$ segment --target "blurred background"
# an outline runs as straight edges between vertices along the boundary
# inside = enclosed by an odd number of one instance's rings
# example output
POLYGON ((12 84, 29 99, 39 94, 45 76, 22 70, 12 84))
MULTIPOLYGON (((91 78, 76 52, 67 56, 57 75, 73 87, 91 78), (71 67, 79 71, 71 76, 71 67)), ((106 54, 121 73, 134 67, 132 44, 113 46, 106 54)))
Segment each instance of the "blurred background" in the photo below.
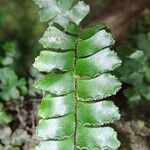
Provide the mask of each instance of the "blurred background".
MULTIPOLYGON (((41 99, 42 95, 40 91, 36 91, 32 86, 35 80, 41 76, 40 73, 33 69, 32 66, 34 59, 42 49, 42 47, 38 42, 47 27, 47 24, 41 23, 39 19, 38 9, 32 0, 0 0, 0 150, 30 150, 34 149, 34 145, 39 142, 34 138, 35 127, 39 119, 37 115, 37 109, 41 99)), ((105 23, 111 30, 116 40, 116 43, 114 48, 123 62, 122 65, 115 73, 123 84, 123 88, 117 95, 112 97, 119 108, 122 115, 122 119, 115 123, 115 128, 119 133, 118 137, 122 144, 119 150, 150 150, 150 0, 85 0, 91 7, 91 11, 88 17, 83 21, 82 28, 97 23, 105 23)))

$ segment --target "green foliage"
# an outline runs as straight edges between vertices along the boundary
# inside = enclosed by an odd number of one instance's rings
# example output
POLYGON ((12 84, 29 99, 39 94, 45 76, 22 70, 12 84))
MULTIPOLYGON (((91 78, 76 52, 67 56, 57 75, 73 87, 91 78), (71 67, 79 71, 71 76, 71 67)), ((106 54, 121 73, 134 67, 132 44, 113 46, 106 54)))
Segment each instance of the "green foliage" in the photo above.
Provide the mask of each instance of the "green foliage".
POLYGON ((11 120, 11 119, 8 114, 4 111, 4 108, 2 103, 0 103, 0 124, 6 124, 10 122, 11 120))
POLYGON ((40 39, 40 43, 43 45, 44 49, 36 59, 33 66, 41 72, 44 73, 43 78, 35 82, 35 87, 43 91, 44 97, 41 103, 38 114, 42 117, 37 127, 36 132, 37 137, 42 140, 41 144, 35 148, 41 150, 45 149, 50 150, 58 150, 89 149, 89 150, 96 149, 102 150, 107 149, 111 149, 115 150, 119 148, 120 143, 117 139, 117 134, 113 128, 106 126, 121 118, 117 108, 112 101, 105 99, 114 94, 121 88, 121 84, 113 74, 109 73, 120 66, 121 62, 118 58, 115 52, 110 50, 111 46, 114 44, 114 40, 112 36, 108 31, 105 25, 95 25, 87 28, 81 33, 79 25, 82 20, 88 13, 90 9, 88 5, 80 1, 74 5, 74 1, 58 0, 35 0, 40 9, 40 15, 41 21, 50 21, 48 29, 45 31, 44 36, 40 39))
POLYGON ((127 56, 127 58, 123 61, 122 66, 123 67, 118 68, 117 73, 120 77, 120 80, 125 83, 131 86, 129 86, 129 87, 124 90, 124 94, 128 99, 130 106, 134 106, 138 104, 144 97, 146 100, 150 100, 150 93, 149 95, 150 87, 150 70, 148 58, 146 56, 143 51, 138 50, 127 56))
POLYGON ((146 14, 133 25, 131 31, 127 33, 122 44, 127 45, 120 48, 119 48, 118 52, 123 61, 122 65, 117 71, 117 73, 122 81, 123 82, 127 85, 124 91, 124 94, 128 99, 130 106, 135 106, 139 104, 143 99, 150 100, 150 93, 149 95, 150 88, 150 84, 149 80, 150 74, 149 75, 150 61, 150 32, 149 34, 150 28, 150 15, 149 10, 146 14))
POLYGON ((8 114, 4 111, 2 102, 3 103, 4 101, 15 100, 19 100, 20 96, 28 94, 27 93, 26 80, 23 78, 19 79, 14 70, 12 69, 14 64, 14 60, 16 56, 17 52, 17 48, 16 43, 12 42, 7 42, 1 46, 0 56, 1 54, 0 61, 0 67, 1 65, 0 72, 0 124, 6 124, 10 122, 11 120, 11 119, 8 114))
POLYGON ((6 42, 6 43, 2 45, 2 49, 1 53, 0 53, 2 57, 1 56, 0 67, 1 65, 0 72, 0 100, 8 101, 9 100, 13 100, 20 99, 18 98, 22 95, 26 95, 27 93, 26 80, 23 78, 19 79, 15 72, 12 68, 13 68, 14 60, 17 54, 17 47, 16 43, 12 42, 6 42))
POLYGON ((17 75, 15 73, 12 69, 8 67, 5 67, 0 69, 0 99, 2 100, 6 100, 4 101, 19 99, 19 98, 21 95, 25 95, 27 93, 26 82, 24 78, 20 79, 18 79, 17 75))
POLYGON ((5 66, 9 66, 13 64, 14 62, 14 60, 17 54, 17 46, 15 42, 7 42, 3 44, 1 48, 0 55, 0 65, 5 66))
POLYGON ((119 56, 120 56, 123 61, 122 66, 118 69, 117 70, 117 74, 122 82, 124 82, 127 86, 124 91, 124 95, 128 98, 128 101, 130 106, 134 106, 138 105, 141 101, 143 99, 150 101, 150 93, 149 95, 150 87, 150 37, 150 32, 149 34, 150 28, 150 13, 147 13, 139 20, 134 24, 130 32, 125 36, 125 40, 123 42, 124 45, 118 49, 119 56), (137 51, 134 50, 136 49, 137 51))

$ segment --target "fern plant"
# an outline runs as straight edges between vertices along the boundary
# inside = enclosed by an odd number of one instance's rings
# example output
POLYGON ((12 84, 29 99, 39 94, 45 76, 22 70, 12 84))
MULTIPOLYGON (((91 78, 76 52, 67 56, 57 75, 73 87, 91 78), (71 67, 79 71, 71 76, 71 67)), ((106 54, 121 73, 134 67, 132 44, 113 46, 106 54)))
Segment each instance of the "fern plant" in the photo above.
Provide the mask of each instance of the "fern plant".
POLYGON ((36 130, 36 134, 39 139, 41 139, 41 144, 35 148, 38 150, 67 150, 86 149, 90 150, 97 149, 102 150, 106 149, 115 150, 121 145, 117 138, 117 133, 110 127, 108 125, 119 119, 120 115, 117 108, 112 101, 105 99, 108 97, 115 94, 121 88, 121 84, 114 75, 111 75, 110 72, 119 67, 121 62, 118 58, 115 52, 110 50, 115 41, 107 28, 102 24, 89 27, 82 32, 79 25, 85 16, 89 13, 90 9, 85 3, 80 1, 76 3, 72 0, 35 0, 35 3, 40 7, 40 17, 42 22, 50 22, 48 27, 40 41, 43 45, 44 49, 36 59, 33 65, 38 70, 43 73, 43 78, 35 82, 35 87, 43 91, 44 97, 39 108, 39 116, 43 118, 40 120, 36 130))
POLYGON ((27 93, 26 80, 23 78, 19 79, 19 78, 13 69, 15 65, 14 66, 15 61, 14 63, 15 56, 17 56, 17 47, 16 43, 12 42, 7 42, 3 44, 2 43, 0 54, 1 55, 0 58, 0 101, 6 101, 19 99, 20 96, 28 94, 27 93))
POLYGON ((15 100, 19 99, 20 96, 28 94, 27 93, 26 80, 23 78, 19 79, 15 72, 11 68, 7 67, 2 67, 4 68, 0 68, 0 101, 4 101, 15 100))
POLYGON ((14 63, 14 59, 16 55, 16 43, 12 42, 7 42, 3 45, 2 45, 0 53, 0 124, 6 124, 10 122, 11 122, 11 118, 4 109, 3 103, 5 103, 5 101, 16 100, 17 100, 22 96, 26 95, 28 90, 27 89, 26 84, 26 80, 23 78, 20 79, 12 68, 13 68, 14 63))
POLYGON ((150 92, 149 94, 150 88, 150 71, 148 58, 144 53, 144 52, 140 50, 136 50, 138 51, 133 52, 129 55, 127 55, 125 59, 124 59, 121 67, 117 69, 116 73, 122 82, 128 85, 123 92, 124 94, 128 99, 128 102, 131 107, 138 105, 141 100, 144 99, 150 101, 150 92))

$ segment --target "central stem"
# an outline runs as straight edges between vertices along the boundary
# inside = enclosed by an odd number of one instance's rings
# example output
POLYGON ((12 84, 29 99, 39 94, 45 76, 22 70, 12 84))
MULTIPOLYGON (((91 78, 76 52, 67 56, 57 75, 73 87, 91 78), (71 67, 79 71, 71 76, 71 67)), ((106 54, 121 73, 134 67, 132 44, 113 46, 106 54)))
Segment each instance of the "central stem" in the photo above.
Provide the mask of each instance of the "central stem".
POLYGON ((76 68, 77 54, 77 47, 76 45, 74 52, 74 94, 75 108, 74 109, 75 113, 74 111, 75 123, 74 138, 74 150, 77 150, 76 145, 76 141, 77 127, 77 103, 78 105, 77 100, 77 79, 75 75, 76 75, 75 68, 76 68))
POLYGON ((76 139, 77 125, 77 96, 76 91, 77 83, 77 79, 75 77, 75 93, 74 91, 75 95, 74 94, 75 98, 75 125, 74 138, 74 150, 76 150, 76 139))

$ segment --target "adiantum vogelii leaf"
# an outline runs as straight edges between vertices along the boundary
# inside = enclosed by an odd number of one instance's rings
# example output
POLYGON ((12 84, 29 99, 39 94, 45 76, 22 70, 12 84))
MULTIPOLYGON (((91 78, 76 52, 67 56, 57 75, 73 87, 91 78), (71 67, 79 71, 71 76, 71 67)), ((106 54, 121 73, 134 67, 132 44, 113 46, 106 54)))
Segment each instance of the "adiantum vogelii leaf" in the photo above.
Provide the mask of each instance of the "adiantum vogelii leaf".
POLYGON ((108 123, 112 123, 116 120, 119 120, 120 118, 120 114, 118 112, 118 107, 116 107, 112 101, 107 101, 109 100, 105 101, 104 101, 93 103, 78 102, 78 122, 84 125, 91 126, 101 126, 108 123))
POLYGON ((74 132, 74 115, 72 114, 68 114, 70 115, 67 115, 63 117, 48 119, 44 120, 40 120, 39 123, 36 132, 37 130, 36 135, 43 140, 62 140, 68 138, 72 136, 74 132))
POLYGON ((81 125, 78 125, 77 132, 77 148, 82 149, 95 150, 93 149, 102 150, 115 150, 119 148, 120 143, 117 139, 117 135, 113 128, 107 127, 95 128, 85 127, 81 125))
POLYGON ((68 16, 69 20, 72 22, 76 23, 78 26, 79 24, 89 12, 90 10, 89 6, 84 3, 83 1, 80 1, 69 11, 68 16))
POLYGON ((42 140, 41 144, 35 148, 38 150, 74 150, 81 149, 94 150, 92 149, 102 150, 106 149, 111 150, 119 149, 120 143, 117 139, 117 134, 112 128, 107 126, 120 118, 118 107, 116 107, 112 101, 103 99, 116 94, 117 91, 121 88, 121 84, 115 76, 110 74, 113 70, 120 66, 121 62, 116 53, 110 50, 111 46, 114 44, 114 40, 111 34, 104 24, 96 25, 89 27, 82 32, 84 33, 79 33, 79 25, 82 20, 88 13, 90 8, 85 3, 80 1, 74 5, 74 1, 58 0, 35 0, 40 8, 41 21, 50 21, 49 26, 44 35, 40 41, 46 50, 43 50, 32 65, 41 72, 46 73, 43 78, 35 82, 34 86, 44 92, 44 97, 39 108, 38 116, 42 117, 37 127, 36 132, 37 137, 42 140), (104 124, 107 127, 103 127, 104 124))
POLYGON ((77 74, 82 77, 83 76, 88 76, 93 77, 106 72, 111 71, 118 67, 119 66, 120 66, 121 61, 120 61, 115 53, 108 48, 104 49, 89 57, 83 58, 81 58, 77 60, 76 69, 76 74, 77 74))
POLYGON ((49 48, 58 49, 67 50, 74 49, 76 44, 76 38, 72 36, 66 34, 61 31, 57 28, 53 26, 49 26, 47 30, 45 31, 44 35, 40 40, 40 41, 43 45, 44 48, 49 48))
POLYGON ((74 66, 74 52, 72 51, 60 53, 56 52, 48 51, 42 51, 40 54, 40 56, 36 58, 35 63, 32 65, 40 71, 43 72, 47 72, 56 71, 54 70, 58 69, 62 71, 69 71, 73 70, 74 66))
POLYGON ((74 85, 72 83, 74 82, 73 73, 74 72, 70 72, 68 73, 64 73, 60 74, 54 73, 46 75, 43 79, 36 81, 34 86, 36 87, 34 88, 37 88, 46 92, 50 92, 51 94, 58 95, 58 96, 61 95, 69 93, 73 91, 74 89, 74 85))
POLYGON ((99 31, 103 29, 106 29, 106 25, 104 24, 95 24, 97 25, 93 25, 89 27, 88 27, 84 30, 83 31, 81 34, 81 39, 84 40, 89 38, 95 34, 99 31))
POLYGON ((54 97, 50 95, 48 95, 45 97, 43 99, 40 106, 39 111, 39 116, 40 116, 45 119, 48 118, 52 118, 66 115, 72 113, 74 113, 74 94, 73 92, 64 96, 60 96, 54 97))
POLYGON ((105 48, 112 46, 114 43, 115 42, 111 34, 105 30, 103 29, 99 31, 91 37, 87 39, 79 41, 77 45, 77 57, 79 58, 88 56, 92 55, 97 52, 105 48))
POLYGON ((93 79, 84 80, 81 79, 77 81, 77 86, 78 84, 77 91, 77 96, 78 100, 85 101, 91 101, 106 98, 112 95, 115 95, 118 91, 119 90, 121 85, 118 81, 116 77, 108 73, 107 74, 103 74, 93 79))

